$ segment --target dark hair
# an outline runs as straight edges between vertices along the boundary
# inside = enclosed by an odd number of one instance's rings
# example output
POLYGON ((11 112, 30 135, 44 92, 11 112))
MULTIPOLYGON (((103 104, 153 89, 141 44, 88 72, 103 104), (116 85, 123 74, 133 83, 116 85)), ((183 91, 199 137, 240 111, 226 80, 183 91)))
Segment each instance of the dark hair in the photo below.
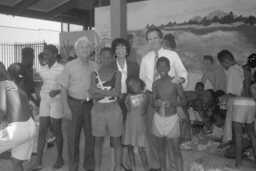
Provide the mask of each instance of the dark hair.
POLYGON ((216 98, 220 97, 226 94, 225 93, 223 90, 216 90, 218 91, 214 91, 216 92, 214 93, 216 98))
POLYGON ((134 37, 133 34, 127 34, 127 40, 128 40, 134 37))
POLYGON ((195 87, 198 86, 202 86, 204 89, 204 83, 202 82, 196 82, 195 87))
POLYGON ((129 82, 132 81, 136 82, 140 84, 141 90, 144 90, 146 86, 146 84, 136 75, 130 75, 132 76, 128 76, 128 78, 126 80, 127 89, 127 93, 131 94, 135 94, 138 92, 134 92, 132 88, 129 86, 129 82))
POLYGON ((254 53, 252 54, 248 57, 247 65, 252 68, 254 68, 256 65, 256 54, 254 53))
POLYGON ((149 28, 146 32, 145 36, 147 41, 148 41, 148 34, 155 31, 156 32, 157 32, 160 39, 163 38, 163 34, 161 30, 155 27, 150 27, 152 28, 149 28))
POLYGON ((161 56, 163 57, 158 58, 156 65, 159 65, 159 63, 164 62, 168 65, 169 68, 170 66, 170 62, 168 58, 161 56))
POLYGON ((29 47, 26 47, 22 49, 22 61, 26 60, 30 60, 28 58, 32 57, 32 61, 34 58, 34 52, 33 48, 29 47))
POLYGON ((10 65, 7 70, 8 75, 10 76, 10 80, 13 80, 18 86, 20 82, 23 78, 24 80, 24 73, 22 65, 19 63, 14 63, 10 65))
POLYGON ((44 55, 44 53, 42 51, 40 54, 39 52, 38 59, 43 59, 44 55))
POLYGON ((210 55, 204 55, 203 58, 204 61, 207 60, 211 62, 212 64, 213 62, 213 57, 210 55))
POLYGON ((105 51, 107 51, 112 54, 113 54, 112 49, 109 47, 105 47, 100 50, 100 54, 101 54, 105 51))
POLYGON ((46 50, 50 50, 49 51, 55 54, 58 54, 58 50, 56 46, 51 44, 47 45, 43 48, 46 50))
POLYGON ((220 63, 222 63, 226 60, 234 61, 232 60, 234 60, 234 56, 233 55, 230 51, 226 50, 224 50, 220 51, 217 55, 217 57, 220 63))
POLYGON ((176 44, 175 37, 170 33, 164 36, 164 40, 168 41, 171 49, 176 49, 176 44))
POLYGON ((129 42, 125 39, 121 38, 117 38, 113 40, 111 46, 112 52, 114 55, 116 51, 116 47, 120 45, 125 46, 126 47, 126 51, 127 53, 126 57, 128 57, 130 53, 130 47, 129 42))

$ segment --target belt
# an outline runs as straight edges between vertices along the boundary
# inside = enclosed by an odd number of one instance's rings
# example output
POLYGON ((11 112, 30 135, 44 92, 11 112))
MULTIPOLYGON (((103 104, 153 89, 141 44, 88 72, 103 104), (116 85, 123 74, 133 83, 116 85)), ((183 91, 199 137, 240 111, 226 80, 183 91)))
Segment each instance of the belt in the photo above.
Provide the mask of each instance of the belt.
POLYGON ((91 102, 93 102, 92 99, 86 100, 77 99, 70 96, 67 97, 72 100, 81 104, 93 103, 91 102))

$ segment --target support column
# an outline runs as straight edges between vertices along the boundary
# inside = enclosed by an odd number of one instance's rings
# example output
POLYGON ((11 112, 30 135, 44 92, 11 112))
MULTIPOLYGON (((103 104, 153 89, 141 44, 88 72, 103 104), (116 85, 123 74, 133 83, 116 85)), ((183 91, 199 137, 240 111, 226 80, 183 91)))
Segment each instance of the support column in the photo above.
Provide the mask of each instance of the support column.
POLYGON ((110 3, 110 9, 111 31, 111 38, 112 40, 116 38, 121 37, 126 39, 127 31, 127 0, 111 0, 110 3))

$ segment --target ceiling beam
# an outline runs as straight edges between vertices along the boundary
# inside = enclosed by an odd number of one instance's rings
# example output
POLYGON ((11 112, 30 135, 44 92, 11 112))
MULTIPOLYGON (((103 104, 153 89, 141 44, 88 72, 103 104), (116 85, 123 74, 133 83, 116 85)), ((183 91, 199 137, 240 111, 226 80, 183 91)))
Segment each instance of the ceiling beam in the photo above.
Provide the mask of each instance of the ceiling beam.
POLYGON ((56 8, 55 8, 47 13, 47 17, 52 18, 53 18, 66 11, 71 9, 75 7, 76 3, 77 0, 69 0, 69 1, 61 5, 56 8))
POLYGON ((15 5, 12 9, 12 14, 14 15, 18 15, 20 14, 25 10, 35 3, 39 1, 40 0, 23 0, 21 1, 15 5))

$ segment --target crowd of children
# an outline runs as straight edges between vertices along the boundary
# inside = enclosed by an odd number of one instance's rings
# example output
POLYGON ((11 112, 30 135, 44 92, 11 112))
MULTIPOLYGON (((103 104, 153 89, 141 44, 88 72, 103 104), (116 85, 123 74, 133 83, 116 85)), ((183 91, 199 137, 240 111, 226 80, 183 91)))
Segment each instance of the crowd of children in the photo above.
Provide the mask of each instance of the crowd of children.
MULTIPOLYGON (((256 151, 256 144, 255 131, 253 126, 255 118, 256 106, 255 101, 256 91, 255 76, 246 90, 246 70, 250 70, 256 66, 256 58, 254 54, 249 57, 248 64, 243 68, 236 64, 231 53, 227 51, 221 51, 218 55, 219 62, 227 72, 227 86, 229 91, 210 89, 205 89, 205 84, 201 82, 196 82, 194 91, 184 91, 181 82, 177 82, 177 78, 169 75, 172 66, 168 58, 164 56, 159 56, 155 65, 156 72, 158 79, 154 80, 152 86, 152 92, 149 92, 145 83, 138 75, 130 75, 123 81, 121 72, 114 69, 109 65, 115 61, 113 53, 119 58, 126 56, 127 45, 120 43, 113 49, 104 47, 97 58, 101 68, 90 73, 90 85, 89 92, 93 101, 91 112, 91 120, 92 134, 95 138, 94 158, 96 171, 104 170, 102 166, 103 140, 105 136, 109 135, 114 149, 115 170, 120 171, 121 165, 126 170, 136 170, 135 149, 137 147, 144 171, 150 169, 150 159, 146 152, 149 145, 148 133, 154 135, 158 143, 157 157, 160 163, 160 170, 166 171, 166 160, 180 171, 184 171, 181 150, 191 150, 191 144, 203 134, 215 140, 222 142, 220 149, 230 140, 235 146, 236 167, 241 167, 243 123, 245 123, 248 136, 255 155, 256 151), (122 144, 128 148, 128 158, 130 162, 130 169, 126 169, 122 164, 122 144), (237 91, 230 85, 233 81, 234 75, 233 70, 241 75, 242 80, 237 91), (118 101, 123 98, 127 116, 123 116, 123 110, 118 101), (148 108, 154 109, 152 122, 149 122, 148 108), (127 92, 123 94, 121 92, 123 88, 122 82, 124 82, 127 92), (233 124, 234 137, 230 136, 233 124), (181 120, 180 116, 182 112, 185 117, 181 120), (242 88, 246 95, 242 96, 242 88), (228 139, 226 133, 229 129, 228 139)), ((36 133, 35 123, 29 105, 29 99, 22 88, 26 75, 21 64, 16 63, 9 66, 7 73, 7 81, 0 81, 0 120, 8 119, 8 126, 0 132, 0 153, 11 149, 14 170, 22 170, 22 161, 29 159, 32 152, 33 137, 36 133)), ((53 98, 59 97, 58 103, 53 114, 61 114, 61 90, 56 80, 64 67, 56 62, 58 50, 54 45, 47 45, 44 50, 43 57, 41 53, 39 58, 50 67, 55 67, 55 72, 46 67, 39 72, 44 82, 41 92, 41 109, 38 154, 36 170, 41 170, 43 150, 49 125, 53 124, 53 132, 56 138, 58 150, 57 160, 53 168, 58 169, 64 164, 62 153, 63 140, 61 132, 61 116, 55 116, 51 118, 42 117, 42 113, 49 115, 51 111, 44 111, 47 107, 42 108, 43 102, 47 103, 47 106, 53 105, 53 98)), ((249 74, 256 76, 256 72, 249 74)), ((205 76, 203 81, 207 80, 205 76)))

